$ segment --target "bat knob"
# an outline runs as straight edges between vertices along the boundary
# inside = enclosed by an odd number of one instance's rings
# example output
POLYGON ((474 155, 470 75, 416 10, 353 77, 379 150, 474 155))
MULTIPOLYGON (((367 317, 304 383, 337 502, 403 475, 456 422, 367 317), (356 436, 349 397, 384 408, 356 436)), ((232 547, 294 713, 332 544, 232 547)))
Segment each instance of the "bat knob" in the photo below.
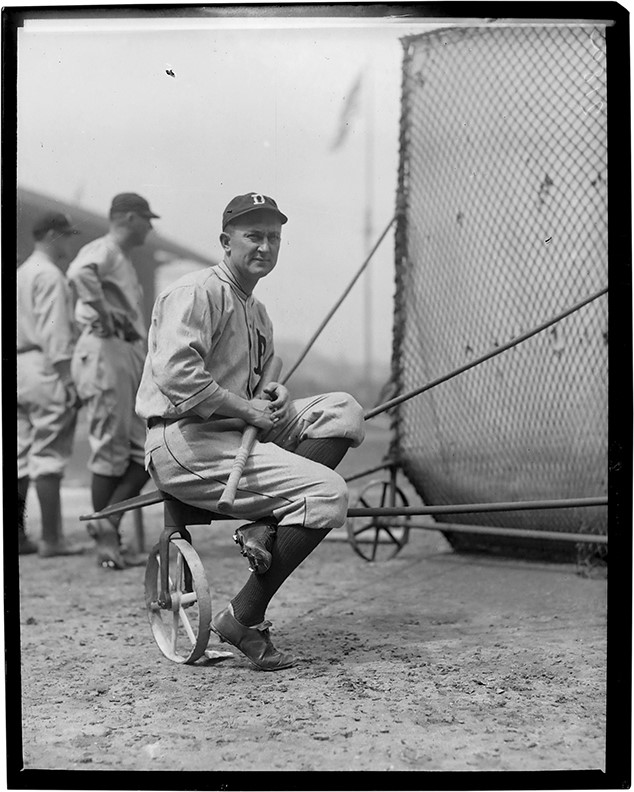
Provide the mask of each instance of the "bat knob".
POLYGON ((218 501, 217 509, 220 513, 225 514, 229 514, 233 506, 233 499, 229 500, 222 498, 218 501))

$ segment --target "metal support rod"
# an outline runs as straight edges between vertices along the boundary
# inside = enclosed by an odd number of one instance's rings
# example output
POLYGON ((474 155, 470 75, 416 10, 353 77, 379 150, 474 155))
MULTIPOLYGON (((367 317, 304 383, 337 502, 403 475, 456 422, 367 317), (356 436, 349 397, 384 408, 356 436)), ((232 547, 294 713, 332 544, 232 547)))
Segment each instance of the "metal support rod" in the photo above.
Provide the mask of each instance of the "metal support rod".
POLYGON ((361 508, 350 508, 347 513, 347 517, 366 517, 370 516, 387 517, 445 514, 480 513, 548 509, 555 509, 579 507, 604 506, 609 502, 606 495, 588 498, 547 500, 535 501, 446 505, 438 506, 361 508))
POLYGON ((579 534, 563 532, 491 527, 478 525, 446 524, 438 523, 436 524, 422 524, 416 525, 408 524, 409 530, 428 530, 446 533, 464 533, 515 538, 529 538, 586 543, 607 544, 607 536, 596 534, 579 534))
MULTIPOLYGON (((365 79, 363 83, 365 112, 365 163, 364 167, 365 179, 364 240, 364 253, 368 254, 373 236, 374 171, 374 94, 373 59, 369 59, 365 69, 365 79)), ((368 385, 372 385, 373 329, 372 306, 373 297, 372 292, 372 271, 369 267, 364 274, 364 305, 363 309, 364 345, 364 372, 365 380, 368 385)))
POLYGON ((296 362, 285 376, 282 382, 284 384, 288 381, 305 357, 313 345, 334 314, 347 296, 358 279, 363 272, 396 219, 396 214, 391 220, 368 255, 360 268, 344 291, 342 295, 324 319, 319 327, 312 337, 296 362))
POLYGON ((366 420, 375 416, 415 396, 419 395, 488 360, 517 345, 531 337, 539 333, 608 292, 608 287, 605 288, 585 299, 553 318, 543 323, 534 329, 517 337, 486 354, 423 386, 395 398, 366 412, 364 416, 366 420))
POLYGON ((393 462, 387 461, 382 464, 372 468, 362 471, 344 479, 347 483, 364 477, 373 473, 381 471, 395 466, 393 462))
MULTIPOLYGON (((555 509, 600 506, 608 506, 608 500, 605 495, 589 498, 532 501, 410 507, 354 508, 348 508, 347 517, 390 517, 469 513, 476 513, 555 509)), ((215 520, 239 519, 232 516, 213 513, 183 504, 168 497, 160 491, 155 491, 111 506, 101 512, 81 516, 79 520, 87 520, 140 508, 144 506, 164 502, 167 510, 188 509, 187 517, 178 517, 178 524, 209 524, 215 520)), ((419 526, 435 530, 443 530, 442 526, 419 526)), ((484 531, 496 533, 496 529, 481 528, 484 531)), ((516 529, 510 529, 515 537, 520 535, 516 529)), ((379 470, 393 465, 382 465, 379 470)), ((544 532, 538 532, 539 537, 544 536, 544 532)), ((365 471, 361 476, 374 471, 365 471)))
POLYGON ((145 536, 143 516, 141 509, 136 509, 133 511, 133 515, 135 530, 135 535, 136 549, 138 553, 145 553, 145 536))

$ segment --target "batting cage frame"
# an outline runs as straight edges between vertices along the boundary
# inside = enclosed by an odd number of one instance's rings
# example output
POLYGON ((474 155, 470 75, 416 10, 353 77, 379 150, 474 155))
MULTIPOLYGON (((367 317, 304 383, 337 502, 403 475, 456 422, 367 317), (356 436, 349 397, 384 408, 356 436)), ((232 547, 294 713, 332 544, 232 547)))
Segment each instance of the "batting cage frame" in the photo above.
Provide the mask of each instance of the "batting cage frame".
MULTIPOLYGON (((347 539, 361 557, 371 562, 393 557, 408 541, 410 528, 441 531, 455 550, 558 557, 591 552, 607 556, 607 194, 606 22, 499 24, 442 29, 402 39, 403 57, 397 209, 360 268, 282 381, 287 382, 361 275, 395 223, 395 287, 391 385, 396 397, 366 412, 366 420, 389 412, 392 439, 384 463, 346 478, 349 483, 386 470, 388 476, 365 484, 348 510, 347 539), (413 507, 398 474, 403 474, 423 504, 413 507), (435 520, 415 525, 411 517, 424 516, 435 520)), ((162 502, 166 505, 166 527, 190 525, 190 508, 157 490, 81 518, 108 516, 162 502)), ((202 523, 231 516, 195 511, 202 523)))
POLYGON ((395 281, 392 383, 398 397, 365 415, 371 417, 390 408, 393 439, 386 463, 389 479, 367 499, 364 489, 348 515, 355 519, 365 508, 379 506, 373 519, 349 521, 349 538, 358 554, 373 561, 384 544, 389 558, 406 543, 410 527, 441 530, 454 549, 562 559, 607 553, 607 402, 608 347, 607 284, 607 122, 606 23, 575 22, 445 28, 403 39, 402 89, 395 245, 395 281), (395 477, 400 470, 428 508, 411 510, 395 477), (433 515, 437 523, 414 526, 408 518, 415 514, 433 515), (389 522, 399 504, 401 520, 389 522), (425 377, 429 384, 414 388, 425 377))

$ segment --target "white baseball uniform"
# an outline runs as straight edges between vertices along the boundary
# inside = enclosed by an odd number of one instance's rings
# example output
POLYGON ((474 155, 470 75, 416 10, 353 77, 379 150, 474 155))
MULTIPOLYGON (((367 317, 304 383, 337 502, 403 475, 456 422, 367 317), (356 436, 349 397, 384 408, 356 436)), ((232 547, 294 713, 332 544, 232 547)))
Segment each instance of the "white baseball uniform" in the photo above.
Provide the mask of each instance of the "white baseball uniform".
POLYGON ((116 477, 124 474, 131 460, 144 465, 145 424, 135 413, 134 404, 146 354, 145 336, 146 332, 142 308, 143 292, 132 262, 111 237, 107 235, 85 245, 70 265, 67 274, 77 293, 75 318, 82 331, 73 355, 72 372, 79 396, 87 404, 89 421, 89 438, 91 454, 88 466, 93 473, 116 477), (116 335, 105 338, 99 337, 100 323, 98 313, 87 302, 102 300, 113 317, 116 335))
MULTIPOLYGON (((222 264, 186 275, 166 289, 155 302, 149 334, 148 353, 136 402, 137 413, 148 421, 145 464, 157 486, 182 501, 214 512, 228 478, 242 436, 240 422, 222 417, 226 391, 251 400, 264 367, 274 353, 272 324, 263 305, 252 295, 244 293, 226 265, 222 264)), ((283 524, 320 528, 338 528, 345 520, 348 503, 347 488, 340 475, 322 465, 291 453, 304 438, 347 438, 357 447, 364 438, 363 410, 347 393, 330 393, 291 402, 287 419, 256 443, 244 469, 232 511, 233 515, 253 520, 272 514, 283 524)))
POLYGON ((32 479, 51 474, 62 476, 72 450, 78 410, 69 406, 68 392, 53 364, 71 360, 75 336, 70 289, 59 267, 41 251, 37 250, 17 269, 17 328, 18 478, 28 476, 32 479))

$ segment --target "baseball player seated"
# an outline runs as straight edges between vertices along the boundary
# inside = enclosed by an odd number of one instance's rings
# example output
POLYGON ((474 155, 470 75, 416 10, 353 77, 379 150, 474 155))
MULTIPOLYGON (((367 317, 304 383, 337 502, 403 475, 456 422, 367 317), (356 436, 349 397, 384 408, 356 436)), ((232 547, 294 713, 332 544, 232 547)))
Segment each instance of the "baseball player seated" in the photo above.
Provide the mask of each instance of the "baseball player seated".
POLYGON ((148 353, 136 402, 137 413, 147 420, 146 465, 158 488, 193 506, 216 512, 246 425, 254 425, 261 431, 245 464, 231 514, 254 522, 237 530, 235 536, 253 571, 228 606, 213 618, 212 627, 221 639, 235 645, 259 669, 272 671, 290 667, 295 661, 272 646, 265 614, 268 604, 281 585, 332 529, 343 526, 348 508, 348 492, 344 480, 334 469, 351 446, 358 446, 364 438, 363 410, 347 393, 330 393, 292 401, 285 386, 274 381, 264 390, 271 400, 252 397, 274 352, 273 328, 264 306, 252 295, 257 282, 275 269, 280 247, 282 225, 288 221, 273 199, 257 192, 232 198, 223 214, 220 241, 225 254, 221 264, 183 276, 159 295, 155 303, 148 339, 148 353))

